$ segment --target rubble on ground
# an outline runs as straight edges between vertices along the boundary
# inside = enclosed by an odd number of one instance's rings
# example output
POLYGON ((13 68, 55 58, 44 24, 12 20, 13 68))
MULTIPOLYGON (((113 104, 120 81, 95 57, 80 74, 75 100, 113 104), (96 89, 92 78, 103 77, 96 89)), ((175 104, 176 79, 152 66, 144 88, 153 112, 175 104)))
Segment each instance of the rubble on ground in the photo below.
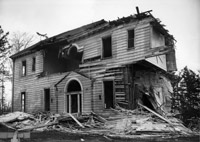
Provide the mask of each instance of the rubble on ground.
POLYGON ((112 136, 114 135, 119 136, 123 136, 152 135, 192 135, 193 133, 192 131, 184 126, 181 121, 171 116, 166 117, 158 116, 153 113, 144 110, 144 108, 140 107, 134 110, 127 110, 118 106, 114 109, 110 109, 110 111, 115 112, 115 115, 109 115, 109 117, 105 118, 103 116, 99 116, 104 113, 95 114, 93 111, 90 115, 83 114, 80 116, 74 116, 68 113, 59 114, 55 114, 50 112, 40 112, 32 114, 21 112, 16 112, 5 115, 0 116, 0 124, 1 124, 17 131, 48 131, 52 130, 75 133, 100 134, 107 136, 112 136))

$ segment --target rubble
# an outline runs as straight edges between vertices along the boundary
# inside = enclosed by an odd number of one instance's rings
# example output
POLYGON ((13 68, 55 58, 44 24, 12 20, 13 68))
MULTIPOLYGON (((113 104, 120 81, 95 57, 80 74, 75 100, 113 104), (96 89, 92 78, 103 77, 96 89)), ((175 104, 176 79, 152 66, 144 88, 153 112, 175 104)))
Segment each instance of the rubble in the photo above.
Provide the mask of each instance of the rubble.
POLYGON ((166 118, 166 117, 161 116, 152 110, 147 110, 150 109, 140 104, 140 108, 133 110, 127 110, 118 106, 114 109, 110 109, 110 111, 116 112, 116 115, 111 115, 106 119, 101 116, 100 117, 101 113, 97 114, 93 112, 90 114, 83 114, 79 116, 75 116, 71 114, 67 113, 60 114, 56 114, 49 112, 40 112, 32 114, 25 113, 21 112, 16 112, 5 115, 0 116, 0 124, 1 124, 9 128, 19 132, 22 131, 49 131, 53 130, 71 133, 94 134, 102 135, 107 137, 115 135, 118 136, 134 136, 149 135, 153 136, 170 135, 192 135, 193 133, 192 131, 184 126, 181 121, 171 116, 166 118))

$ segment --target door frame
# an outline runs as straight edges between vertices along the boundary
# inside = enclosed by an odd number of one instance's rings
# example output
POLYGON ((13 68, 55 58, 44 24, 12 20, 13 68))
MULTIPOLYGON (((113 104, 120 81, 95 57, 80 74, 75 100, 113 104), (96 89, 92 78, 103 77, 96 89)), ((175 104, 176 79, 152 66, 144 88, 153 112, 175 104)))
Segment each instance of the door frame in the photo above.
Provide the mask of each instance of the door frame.
POLYGON ((113 86, 113 107, 115 108, 116 99, 115 92, 115 87, 114 80, 112 79, 105 79, 101 82, 103 83, 102 87, 103 93, 103 108, 106 109, 107 109, 105 106, 105 91, 104 82, 112 82, 113 86))
POLYGON ((44 111, 48 111, 46 109, 46 95, 45 90, 49 90, 49 111, 51 111, 51 95, 50 91, 51 93, 50 88, 44 88, 44 111))
POLYGON ((75 95, 76 94, 78 98, 77 100, 78 102, 78 112, 76 113, 82 113, 83 111, 83 88, 82 84, 79 79, 75 78, 70 78, 66 83, 64 89, 64 112, 68 113, 67 112, 67 105, 69 105, 69 113, 71 113, 71 95, 75 95), (67 92, 69 83, 74 80, 77 81, 79 84, 81 88, 81 91, 73 92, 67 92), (69 104, 67 104, 67 96, 70 96, 68 97, 69 99, 69 104), (81 100, 79 99, 80 97, 81 95, 81 100))

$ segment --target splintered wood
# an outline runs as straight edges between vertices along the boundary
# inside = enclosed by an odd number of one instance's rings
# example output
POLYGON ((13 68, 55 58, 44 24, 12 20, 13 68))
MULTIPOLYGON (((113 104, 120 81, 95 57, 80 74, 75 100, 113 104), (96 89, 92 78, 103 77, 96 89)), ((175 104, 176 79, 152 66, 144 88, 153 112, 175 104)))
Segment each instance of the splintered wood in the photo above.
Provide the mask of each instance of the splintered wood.
POLYGON ((104 112, 98 113, 91 112, 91 114, 83 114, 77 117, 69 113, 58 114, 54 114, 49 112, 40 112, 33 114, 29 114, 20 112, 16 112, 5 115, 0 116, 0 120, 1 124, 0 126, 6 127, 11 130, 15 132, 16 131, 20 132, 23 131, 37 131, 54 130, 71 133, 96 134, 111 136, 115 135, 118 136, 136 136, 144 134, 153 135, 177 135, 175 134, 182 135, 191 135, 194 133, 187 128, 183 126, 182 122, 174 117, 166 118, 149 109, 148 107, 139 104, 141 107, 134 110, 128 110, 121 107, 117 105, 115 109, 110 109, 104 112), (146 109, 149 112, 145 112, 146 109))

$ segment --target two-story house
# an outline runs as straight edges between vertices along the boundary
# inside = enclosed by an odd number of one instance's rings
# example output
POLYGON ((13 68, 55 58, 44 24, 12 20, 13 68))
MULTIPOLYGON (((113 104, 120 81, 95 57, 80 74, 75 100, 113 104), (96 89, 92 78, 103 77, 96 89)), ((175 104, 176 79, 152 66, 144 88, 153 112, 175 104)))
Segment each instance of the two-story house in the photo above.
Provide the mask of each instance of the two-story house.
POLYGON ((170 71, 176 71, 176 66, 174 44, 174 39, 163 26, 158 19, 154 18, 149 11, 143 13, 139 13, 125 17, 112 21, 101 20, 60 34, 41 41, 30 47, 11 56, 14 65, 13 70, 13 88, 12 101, 13 111, 24 111, 28 112, 41 111, 50 111, 60 113, 64 112, 75 113, 88 113, 92 111, 100 112, 111 107, 115 107, 116 104, 126 108, 133 109, 137 107, 138 100, 150 108, 155 109, 158 107, 166 110, 169 106, 170 96, 172 91, 170 82, 166 75, 170 71))

